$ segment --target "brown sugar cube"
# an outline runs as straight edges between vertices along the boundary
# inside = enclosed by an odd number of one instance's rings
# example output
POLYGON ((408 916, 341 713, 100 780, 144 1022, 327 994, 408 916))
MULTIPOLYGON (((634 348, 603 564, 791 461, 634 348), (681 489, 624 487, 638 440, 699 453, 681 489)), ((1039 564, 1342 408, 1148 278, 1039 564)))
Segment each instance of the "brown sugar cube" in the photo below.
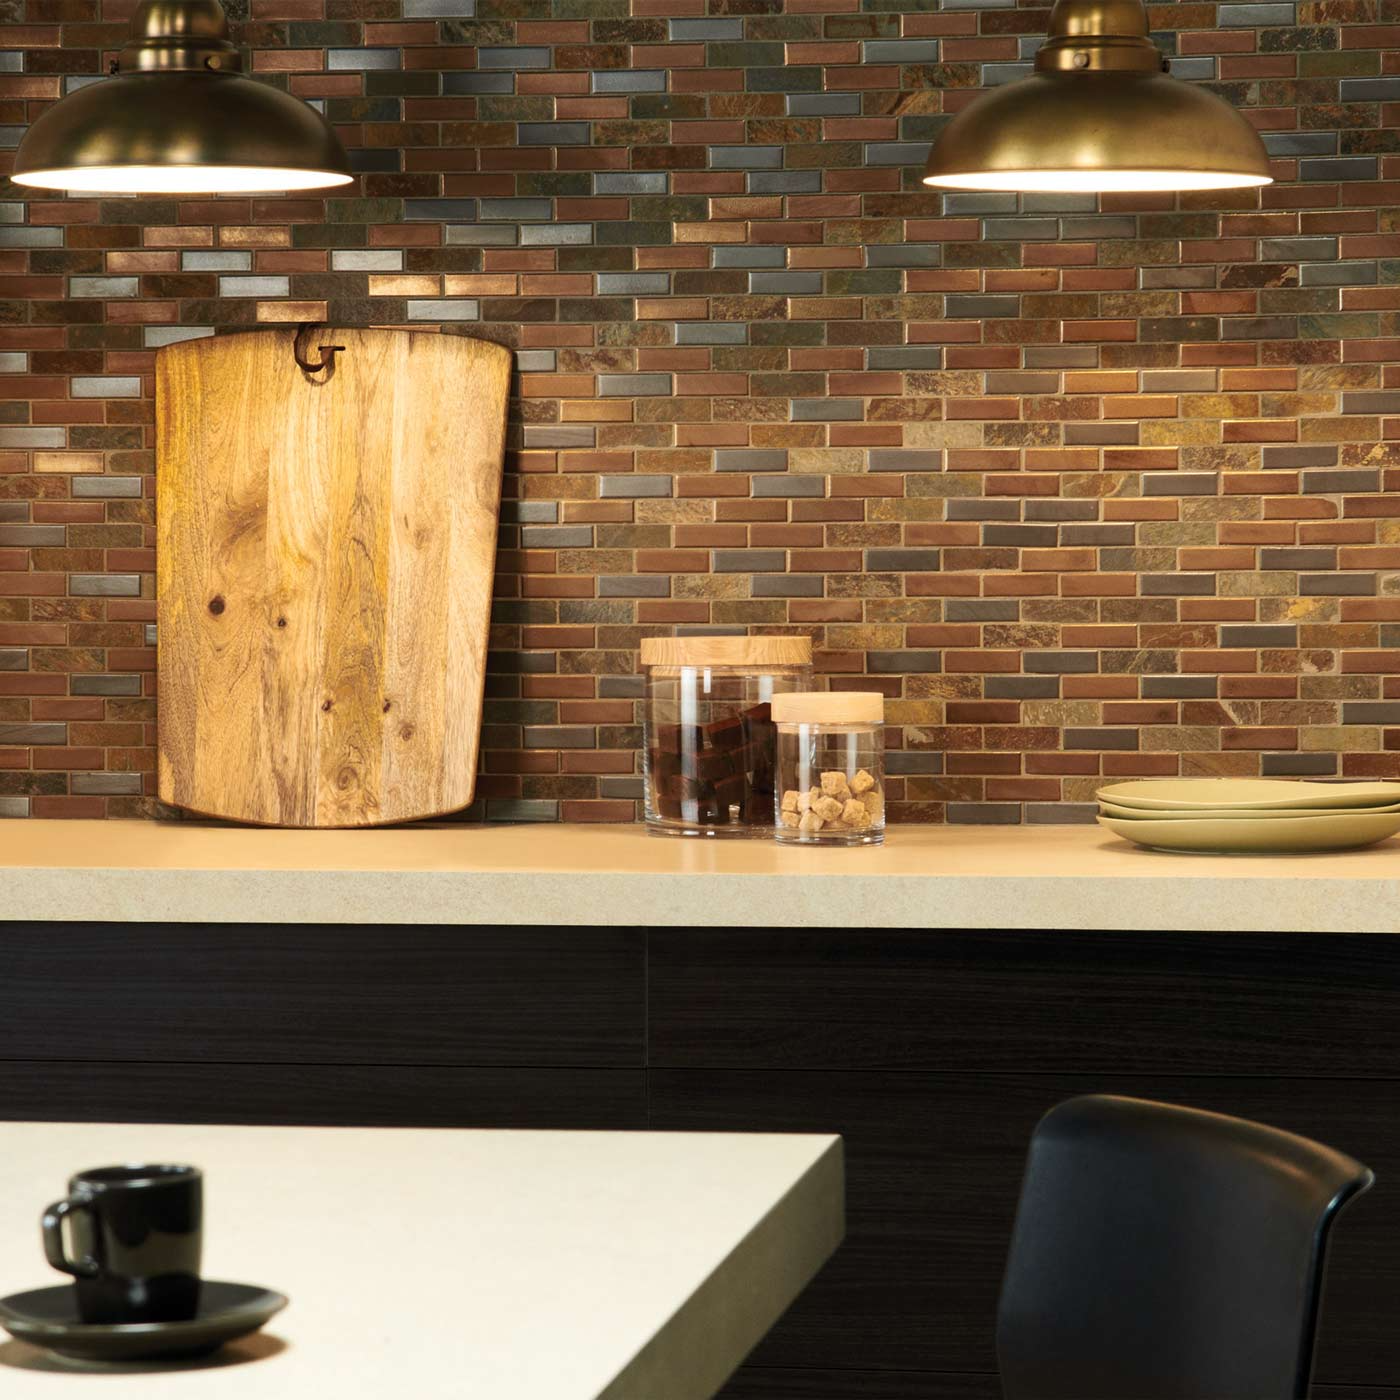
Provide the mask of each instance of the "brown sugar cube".
POLYGON ((811 810, 817 814, 825 822, 840 820, 843 804, 834 797, 823 796, 813 803, 811 810))
POLYGON ((781 802, 781 810, 785 813, 796 813, 799 809, 798 805, 801 794, 796 790, 786 790, 783 794, 781 802))
POLYGON ((876 780, 868 771, 862 768, 854 775, 849 784, 851 792, 858 797, 876 786, 876 780))
POLYGON ((851 798, 844 804, 842 812, 842 821, 849 826, 860 830, 870 825, 870 816, 864 803, 855 798, 851 798))
POLYGON ((814 800, 821 796, 818 788, 805 791, 799 791, 797 795, 797 805, 796 810, 800 813, 806 812, 812 807, 814 800))
POLYGON ((806 810, 801 816, 798 823, 800 831, 814 833, 820 831, 824 824, 823 819, 813 810, 806 810))
POLYGON ((844 800, 849 790, 849 785, 844 772, 838 770, 822 772, 820 779, 821 792, 826 796, 844 800))
POLYGON ((783 825, 790 828, 798 828, 801 818, 795 810, 785 810, 781 811, 781 820, 783 825))
POLYGON ((881 793, 877 790, 873 790, 866 793, 862 799, 869 817, 872 823, 880 819, 883 806, 883 799, 881 793))

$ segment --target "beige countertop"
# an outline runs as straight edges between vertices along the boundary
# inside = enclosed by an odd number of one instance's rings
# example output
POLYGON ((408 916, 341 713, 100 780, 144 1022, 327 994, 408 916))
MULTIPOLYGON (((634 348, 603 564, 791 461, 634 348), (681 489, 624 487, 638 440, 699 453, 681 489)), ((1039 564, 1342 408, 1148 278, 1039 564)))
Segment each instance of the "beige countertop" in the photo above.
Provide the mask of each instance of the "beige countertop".
POLYGON ((789 1305, 842 1239, 844 1190, 841 1139, 822 1135, 429 1130, 0 1123, 0 1295, 66 1282, 42 1258, 37 1220, 74 1171, 110 1162, 186 1161, 205 1172, 205 1276, 280 1290, 292 1301, 260 1334, 231 1345, 204 1364, 136 1363, 94 1370, 0 1336, 0 1394, 11 1400, 308 1400, 322 1396, 345 1400, 460 1400, 707 1400, 789 1305))
POLYGON ((438 826, 349 831, 291 831, 176 823, 0 821, 0 920, 709 926, 1108 929, 1400 932, 1400 839, 1359 851, 1301 856, 1200 856, 1141 850, 1090 826, 893 827, 882 847, 792 850, 764 840, 707 841, 652 837, 636 826, 438 826))

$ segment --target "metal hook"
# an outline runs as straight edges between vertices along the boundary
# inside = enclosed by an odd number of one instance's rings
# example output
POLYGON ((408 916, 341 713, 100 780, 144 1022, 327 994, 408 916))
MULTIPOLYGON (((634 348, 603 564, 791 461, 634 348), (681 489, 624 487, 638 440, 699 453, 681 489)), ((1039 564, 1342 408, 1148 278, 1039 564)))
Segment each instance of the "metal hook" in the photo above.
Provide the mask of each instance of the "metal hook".
POLYGON ((311 363, 305 356, 302 346, 304 337, 315 331, 317 323, 309 323, 301 326, 294 338, 293 349, 294 357, 298 366, 304 374, 311 376, 325 371, 329 374, 334 372, 335 363, 334 358, 336 353, 346 349, 345 345, 334 345, 324 344, 317 346, 322 356, 320 363, 311 363))

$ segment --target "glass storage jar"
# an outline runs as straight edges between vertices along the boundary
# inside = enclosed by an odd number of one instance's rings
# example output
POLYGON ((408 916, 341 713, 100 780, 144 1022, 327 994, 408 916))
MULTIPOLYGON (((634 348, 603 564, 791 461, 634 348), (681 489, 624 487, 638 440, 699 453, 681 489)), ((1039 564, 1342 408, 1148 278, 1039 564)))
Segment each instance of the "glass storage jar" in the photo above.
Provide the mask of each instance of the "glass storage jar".
POLYGON ((783 694, 774 699, 772 710, 777 736, 776 804, 778 809, 777 840, 788 843, 857 845, 882 843, 885 823, 884 778, 884 696, 876 692, 851 691, 783 694))
POLYGON ((770 706, 777 695, 811 688, 811 641, 801 636, 645 638, 640 645, 645 680, 644 755, 645 821, 651 833, 710 837, 770 837, 774 830, 774 730, 770 706))

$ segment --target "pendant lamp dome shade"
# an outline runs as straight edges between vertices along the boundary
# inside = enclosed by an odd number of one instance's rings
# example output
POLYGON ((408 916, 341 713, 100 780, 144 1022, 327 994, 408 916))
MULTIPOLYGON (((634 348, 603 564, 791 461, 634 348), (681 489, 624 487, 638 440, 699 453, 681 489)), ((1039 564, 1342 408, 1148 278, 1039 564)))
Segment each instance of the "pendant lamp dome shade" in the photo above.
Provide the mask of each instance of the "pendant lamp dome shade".
POLYGON ((121 52, 114 77, 79 88, 44 112, 29 129, 18 148, 12 179, 19 184, 51 189, 127 193, 216 193, 312 189, 347 184, 352 178, 346 153, 328 123, 312 108, 288 94, 241 75, 241 55, 228 40, 227 22, 218 0, 143 0, 134 15, 131 40, 121 52))
POLYGON ((1046 44, 1037 53, 1033 75, 982 95, 953 117, 931 150, 924 184, 952 189, 1079 192, 1196 190, 1271 184, 1267 153, 1258 134, 1236 110, 1206 89, 1169 77, 1166 61, 1151 40, 1142 0, 1055 0, 1046 44))

